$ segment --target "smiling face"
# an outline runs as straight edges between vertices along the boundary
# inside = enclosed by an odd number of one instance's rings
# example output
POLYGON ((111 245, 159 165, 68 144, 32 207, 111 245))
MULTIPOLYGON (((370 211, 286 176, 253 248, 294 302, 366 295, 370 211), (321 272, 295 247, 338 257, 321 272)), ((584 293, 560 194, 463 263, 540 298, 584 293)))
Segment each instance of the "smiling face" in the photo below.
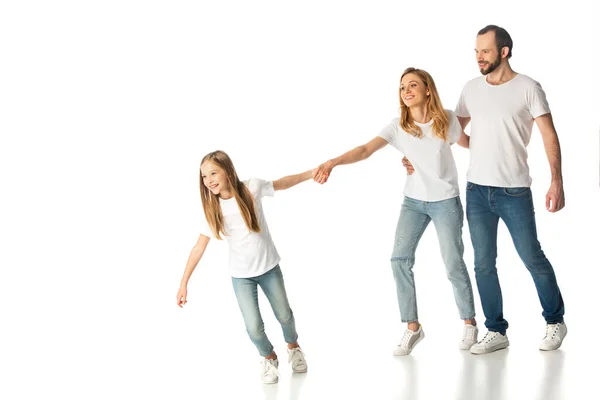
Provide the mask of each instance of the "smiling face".
POLYGON ((478 66, 482 74, 486 75, 494 71, 501 63, 502 59, 502 55, 499 51, 496 41, 495 34, 492 30, 476 37, 476 47, 475 49, 478 66))
POLYGON ((414 107, 421 106, 427 102, 429 94, 427 87, 421 78, 416 73, 408 73, 401 79, 400 90, 400 96, 405 105, 409 108, 414 107))
POLYGON ((201 165, 201 175, 203 184, 215 195, 224 198, 230 197, 231 188, 225 170, 214 163, 210 161, 207 161, 201 165))

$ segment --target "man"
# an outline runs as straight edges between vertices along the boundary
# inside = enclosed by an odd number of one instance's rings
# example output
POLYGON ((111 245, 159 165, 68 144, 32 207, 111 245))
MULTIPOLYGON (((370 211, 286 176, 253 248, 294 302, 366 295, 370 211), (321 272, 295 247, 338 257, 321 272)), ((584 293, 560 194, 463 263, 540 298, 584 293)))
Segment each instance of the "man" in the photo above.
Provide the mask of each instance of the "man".
MULTIPOLYGON (((537 237, 526 148, 530 140, 534 120, 541 132, 552 175, 551 185, 546 195, 546 209, 551 212, 559 211, 565 204, 562 179, 560 146, 544 91, 538 82, 512 70, 509 60, 512 55, 512 40, 506 29, 490 24, 478 32, 476 40, 476 57, 482 76, 469 81, 464 87, 456 108, 456 113, 463 129, 471 122, 470 147, 470 163, 467 175, 467 217, 474 253, 476 280, 488 331, 484 338, 469 349, 472 354, 484 354, 508 347, 509 343, 506 333, 508 322, 504 319, 501 289, 496 270, 498 220, 502 219, 508 228, 518 254, 533 277, 546 322, 546 335, 539 346, 540 350, 554 350, 560 347, 568 329, 563 321, 564 305, 552 266, 543 253, 537 237)), ((410 174, 414 171, 409 161, 402 159, 410 174)))

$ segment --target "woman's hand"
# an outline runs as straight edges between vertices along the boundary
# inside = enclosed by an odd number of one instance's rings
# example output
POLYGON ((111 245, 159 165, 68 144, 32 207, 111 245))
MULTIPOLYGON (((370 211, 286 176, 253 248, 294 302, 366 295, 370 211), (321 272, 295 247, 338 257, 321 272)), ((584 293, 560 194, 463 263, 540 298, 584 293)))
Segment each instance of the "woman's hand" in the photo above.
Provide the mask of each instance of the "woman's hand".
POLYGON ((323 184, 327 181, 333 168, 334 168, 333 162, 330 160, 320 165, 315 169, 313 171, 313 177, 314 181, 319 182, 317 183, 323 184))

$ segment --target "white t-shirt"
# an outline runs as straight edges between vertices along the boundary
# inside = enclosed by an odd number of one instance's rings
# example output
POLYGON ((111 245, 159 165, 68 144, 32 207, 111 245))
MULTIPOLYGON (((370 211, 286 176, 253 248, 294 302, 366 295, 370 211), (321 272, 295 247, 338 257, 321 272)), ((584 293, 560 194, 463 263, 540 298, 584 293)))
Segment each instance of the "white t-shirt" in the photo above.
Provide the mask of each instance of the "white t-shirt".
MULTIPOLYGON (((278 265, 280 257, 271 237, 262 207, 262 197, 274 195, 273 182, 256 179, 251 179, 243 182, 249 189, 254 199, 255 209, 261 231, 258 233, 249 231, 245 223, 235 197, 226 200, 220 199, 220 203, 223 215, 225 235, 221 235, 229 244, 229 269, 232 277, 241 278, 246 278, 260 276, 278 265)), ((206 236, 215 238, 205 219, 201 225, 201 233, 206 236)))
POLYGON ((389 125, 383 128, 378 136, 382 138, 405 155, 413 165, 415 172, 407 177, 404 190, 405 196, 422 201, 439 201, 459 196, 458 179, 456 167, 450 146, 460 138, 462 130, 458 120, 452 111, 446 109, 449 119, 448 142, 436 137, 432 130, 433 121, 423 124, 414 122, 422 129, 423 135, 420 139, 404 131, 399 124, 399 118, 394 118, 389 125))
POLYGON ((470 155, 470 163, 467 175, 467 180, 476 184, 499 187, 528 187, 532 184, 527 161, 528 156, 526 148, 530 141, 534 119, 551 112, 544 92, 540 84, 526 75, 519 74, 502 85, 490 85, 484 76, 469 81, 464 87, 456 108, 456 115, 462 117, 471 117, 470 155))

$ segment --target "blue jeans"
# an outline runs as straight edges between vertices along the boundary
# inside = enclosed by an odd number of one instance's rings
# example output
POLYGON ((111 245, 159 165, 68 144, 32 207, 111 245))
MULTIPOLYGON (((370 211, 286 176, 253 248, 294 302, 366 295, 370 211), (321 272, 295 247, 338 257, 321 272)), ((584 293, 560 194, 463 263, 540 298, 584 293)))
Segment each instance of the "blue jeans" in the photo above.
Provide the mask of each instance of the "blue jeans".
POLYGON ((281 325, 285 341, 290 344, 296 343, 298 337, 295 326, 295 321, 293 313, 289 305, 284 285, 284 281, 279 265, 262 275, 256 277, 246 278, 238 278, 232 277, 233 288, 244 320, 247 332, 251 340, 257 348, 261 356, 265 357, 269 355, 273 352, 273 347, 266 335, 264 331, 264 325, 259 308, 257 286, 260 286, 272 307, 275 316, 281 325))
POLYGON ((497 251, 497 230, 499 219, 503 220, 509 231, 518 254, 531 274, 543 309, 542 313, 548 324, 563 322, 564 305, 553 268, 545 256, 538 242, 531 191, 528 187, 508 188, 481 186, 467 181, 467 217, 474 253, 475 275, 484 314, 486 318, 485 324, 488 330, 505 334, 509 324, 503 317, 502 295, 497 273, 496 263, 497 251))
POLYGON ((415 263, 415 253, 418 243, 430 221, 434 223, 437 233, 442 256, 446 269, 446 274, 452 285, 455 299, 460 318, 464 320, 474 318, 475 314, 472 286, 463 258, 464 247, 462 240, 462 231, 464 215, 461 202, 459 197, 433 202, 427 202, 405 197, 397 226, 391 263, 396 284, 398 300, 402 322, 413 322, 418 320, 416 296, 414 277, 412 269, 415 263))

